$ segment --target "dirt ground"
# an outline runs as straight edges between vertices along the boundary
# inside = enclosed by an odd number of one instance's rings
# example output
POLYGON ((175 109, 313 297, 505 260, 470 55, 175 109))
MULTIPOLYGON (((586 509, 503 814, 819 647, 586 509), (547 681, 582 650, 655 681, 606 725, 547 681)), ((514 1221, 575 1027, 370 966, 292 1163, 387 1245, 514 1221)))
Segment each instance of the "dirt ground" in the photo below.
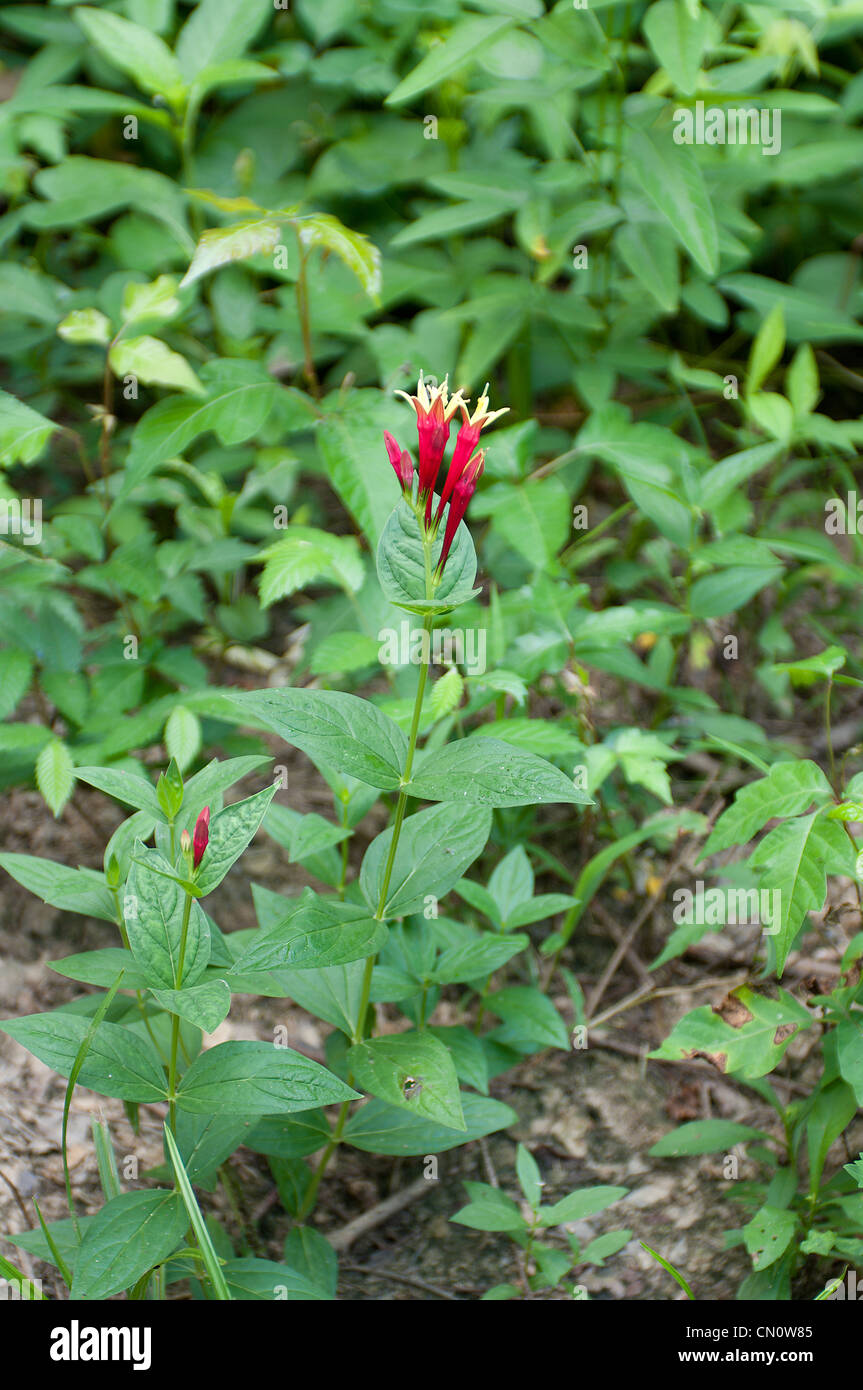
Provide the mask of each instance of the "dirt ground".
MULTIPOLYGON (((544 1174, 546 1202, 575 1188, 600 1183, 626 1186, 630 1195, 606 1211, 572 1228, 584 1243, 607 1229, 629 1228, 633 1238, 601 1268, 581 1267, 574 1276, 593 1299, 668 1300, 685 1295, 638 1243, 643 1239, 683 1272, 700 1300, 731 1300, 750 1266, 741 1248, 725 1249, 725 1232, 749 1219, 729 1197, 720 1155, 680 1159, 651 1159, 647 1150, 676 1124, 713 1115, 775 1130, 775 1116, 757 1097, 721 1077, 705 1062, 670 1064, 645 1060, 684 1012, 697 1004, 718 1002, 743 977, 753 943, 744 927, 705 939, 700 959, 675 962, 651 979, 669 992, 618 1012, 590 1037, 586 1050, 538 1054, 492 1083, 491 1092, 520 1115, 516 1127, 438 1156, 438 1177, 423 1182, 423 1158, 388 1158, 343 1148, 326 1173, 313 1223, 341 1246, 340 1300, 478 1299, 492 1284, 522 1281, 518 1250, 503 1235, 476 1233, 448 1220, 467 1201, 462 1179, 489 1180, 515 1196, 515 1141, 527 1143, 544 1174), (351 1242, 344 1235, 348 1223, 410 1187, 411 1201, 351 1242)), ((7 1037, 0 1039, 0 1234, 36 1225, 32 1198, 37 1197, 46 1221, 66 1217, 60 1134, 65 1082, 7 1037)), ((50 908, 4 875, 0 877, 0 1017, 19 1016, 53 1007, 87 989, 49 971, 48 959, 117 943, 112 925, 50 908)), ((123 813, 107 798, 82 786, 56 823, 35 792, 7 793, 0 811, 2 848, 100 868, 103 844, 123 813)), ((78 1213, 96 1210, 102 1203, 90 1131, 92 1116, 104 1117, 110 1128, 120 1168, 133 1155, 140 1175, 162 1161, 159 1109, 141 1106, 141 1133, 134 1135, 120 1103, 77 1089, 69 1124, 69 1158, 78 1213)), ((230 1162, 230 1186, 203 1198, 246 1252, 279 1260, 291 1222, 282 1210, 266 1159, 242 1148, 230 1162)), ((262 832, 212 900, 212 914, 225 931, 255 925, 248 880, 294 894, 308 879, 267 835, 262 832)), ((291 1045, 322 1061, 326 1027, 285 1000, 238 996, 216 1037, 272 1038, 275 1024, 287 1024, 291 1045)), ((627 907, 611 897, 581 924, 568 963, 588 990, 609 958, 608 912, 627 923, 627 907)), ((634 995, 661 940, 648 920, 638 952, 625 958, 602 1002, 605 1010, 634 995)), ((297 754, 289 767, 292 807, 329 813, 329 793, 297 754)), ((43 1282, 48 1297, 64 1296, 56 1272, 3 1242, 0 1249, 43 1282)), ((835 970, 836 948, 814 934, 810 953, 819 969, 835 970)), ((810 1291, 805 1277, 794 1298, 811 1298, 823 1286, 824 1264, 810 1291)), ((571 1299, 573 1278, 538 1297, 571 1299)), ((791 960, 791 986, 814 962, 791 960)), ((755 1177, 755 1163, 742 1158, 739 1179, 755 1177)), ((563 992, 555 1001, 568 1019, 572 1008, 563 992)), ((793 1065, 805 1069, 805 1043, 793 1065)))

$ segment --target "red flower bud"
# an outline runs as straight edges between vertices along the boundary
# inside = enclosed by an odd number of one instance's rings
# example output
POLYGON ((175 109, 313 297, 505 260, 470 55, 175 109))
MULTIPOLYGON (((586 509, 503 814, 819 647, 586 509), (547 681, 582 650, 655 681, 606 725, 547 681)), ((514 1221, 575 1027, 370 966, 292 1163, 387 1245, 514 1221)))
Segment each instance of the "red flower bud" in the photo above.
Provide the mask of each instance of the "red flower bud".
POLYGON ((199 815, 194 829, 193 846, 194 855, 193 860, 193 867, 197 870, 209 842, 209 831, 210 809, 207 805, 199 815))
POLYGON ((480 450, 468 463, 455 486, 450 500, 443 545, 436 571, 437 577, 441 575, 447 560, 451 546, 484 467, 484 453, 480 450))
POLYGON ((441 495, 436 517, 437 524, 440 520, 444 507, 450 499, 457 484, 473 460, 474 451, 479 441, 481 431, 509 409, 505 408, 494 412, 488 412, 488 382, 478 401, 473 414, 469 415, 465 404, 460 402, 463 422, 457 437, 452 459, 441 495))
POLYGON ((413 483, 414 468, 412 458, 408 451, 402 450, 400 445, 386 429, 383 434, 389 459, 395 471, 404 494, 409 494, 413 483))

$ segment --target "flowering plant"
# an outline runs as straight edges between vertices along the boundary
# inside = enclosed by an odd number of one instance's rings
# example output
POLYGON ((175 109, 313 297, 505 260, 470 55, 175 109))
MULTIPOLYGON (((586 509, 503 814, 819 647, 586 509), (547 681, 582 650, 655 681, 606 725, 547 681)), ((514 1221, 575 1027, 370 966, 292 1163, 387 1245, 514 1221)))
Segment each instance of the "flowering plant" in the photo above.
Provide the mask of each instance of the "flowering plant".
MULTIPOLYGON (((13 1240, 54 1263, 76 1299, 163 1294, 166 1280, 186 1279, 213 1298, 332 1298, 334 1253, 306 1223, 331 1158, 344 1143, 382 1153, 433 1155, 514 1122, 513 1111, 488 1096, 488 1078, 509 1061, 546 1046, 568 1047, 567 1028, 546 995, 526 981, 494 989, 494 976, 531 945, 515 927, 573 906, 569 895, 522 896, 505 929, 491 932, 438 914, 439 901, 452 890, 493 903, 524 851, 509 851, 485 886, 462 877, 485 850, 496 809, 590 800, 558 766, 528 751, 477 732, 420 749, 429 656, 421 658, 408 731, 368 700, 337 691, 292 687, 243 692, 228 696, 236 722, 269 730, 310 757, 331 785, 340 823, 313 827, 324 845, 345 840, 379 796, 390 803, 390 824, 367 846, 356 881, 347 881, 348 854, 335 881, 321 862, 322 889, 291 898, 255 890, 258 929, 224 934, 200 901, 215 891, 262 824, 271 826, 276 783, 224 808, 223 792, 261 765, 258 757, 213 761, 184 783, 173 760, 154 788, 145 774, 95 767, 77 768, 77 777, 135 809, 110 840, 101 874, 16 855, 0 856, 7 872, 54 904, 115 921, 123 944, 54 962, 59 973, 97 989, 53 1011, 5 1022, 3 1030, 68 1079, 65 1116, 76 1084, 122 1101, 136 1126, 141 1106, 163 1106, 165 1164, 157 1187, 121 1191, 107 1129, 98 1129, 107 1201, 95 1217, 79 1217, 67 1163, 69 1218, 13 1240), (295 1228, 284 1264, 234 1255, 226 1236, 215 1244, 195 1193, 208 1188, 240 1143, 268 1155, 295 1228), (331 1026, 324 1065, 277 1041, 235 1039, 203 1045, 228 1015, 233 992, 290 998, 331 1026), (473 1030, 434 1017, 441 994, 455 984, 477 1003, 473 1030), (397 1003, 407 1028, 378 1033, 377 1003, 397 1003)), ((475 594, 476 556, 463 516, 484 467, 479 433, 499 416, 483 393, 471 415, 462 394, 420 381, 412 404, 419 432, 419 468, 388 432, 384 441, 403 493, 381 534, 376 565, 385 596, 422 619, 424 629, 475 594), (463 418, 442 490, 434 491, 456 410, 463 418)))

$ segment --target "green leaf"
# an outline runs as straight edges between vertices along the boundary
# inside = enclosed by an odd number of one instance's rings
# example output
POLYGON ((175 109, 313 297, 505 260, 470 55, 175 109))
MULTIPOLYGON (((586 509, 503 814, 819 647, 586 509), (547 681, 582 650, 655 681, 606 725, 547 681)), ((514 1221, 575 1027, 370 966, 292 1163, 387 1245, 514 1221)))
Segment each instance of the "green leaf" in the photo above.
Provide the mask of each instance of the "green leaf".
POLYGON ((171 989, 151 989, 151 993, 161 1007, 200 1028, 206 1033, 213 1033, 227 1016, 232 1001, 229 986, 222 980, 210 980, 205 983, 177 990, 171 989))
POLYGON ((202 732, 200 722, 196 715, 181 705, 176 705, 165 724, 164 737, 165 745, 169 758, 175 759, 180 771, 184 772, 192 763, 200 750, 202 743, 202 732))
POLYGON ((87 869, 73 869, 54 861, 16 853, 0 855, 0 864, 10 876, 48 904, 65 910, 114 922, 116 918, 115 906, 103 874, 87 869))
POLYGON ((191 262, 178 288, 185 288, 213 270, 224 265, 248 259, 256 255, 269 254, 281 243, 283 219, 272 216, 265 216, 236 223, 226 227, 207 229, 200 237, 191 262))
MULTIPOLYGON (((376 559, 378 577, 385 596, 396 605, 416 614, 444 614, 475 596, 476 556, 470 532, 463 522, 459 525, 439 585, 432 588, 432 577, 443 547, 445 528, 443 519, 436 539, 426 550, 417 515, 402 497, 386 522, 378 544, 376 559)), ((436 493, 432 507, 437 505, 436 493)))
POLYGON ((460 704, 463 696, 464 688, 464 681, 457 667, 451 667, 433 684, 430 700, 431 714, 436 721, 452 713, 460 704))
POLYGON ((118 377, 133 376, 145 384, 169 386, 194 394, 206 394, 201 381, 183 356, 169 348, 164 342, 150 335, 118 340, 109 350, 109 362, 112 370, 118 377))
POLYGON ((665 225, 641 220, 630 220, 618 226, 613 237, 613 245, 623 263, 666 314, 677 313, 680 293, 677 240, 665 225))
POLYGON ((770 373, 780 360, 785 346, 785 328, 783 307, 780 301, 774 305, 760 327, 752 345, 746 379, 746 395, 753 395, 759 390, 770 373))
POLYGON ((135 1284, 144 1274, 167 1259, 183 1240, 188 1220, 184 1205, 179 1195, 171 1190, 125 1192, 106 1203, 87 1227, 78 1252, 70 1297, 82 1300, 105 1300, 135 1284))
POLYGON ((820 818, 816 812, 810 815, 783 822, 765 835, 750 859, 751 867, 764 869, 759 888, 779 895, 779 924, 772 920, 770 930, 775 940, 777 959, 776 971, 780 977, 795 938, 809 911, 822 909, 826 898, 828 873, 853 875, 854 852, 847 836, 839 824, 820 818))
POLYGON ((201 896, 206 896, 218 885, 249 844, 257 831, 279 785, 275 783, 248 797, 225 808, 212 817, 209 829, 209 840, 199 867, 195 882, 201 896))
POLYGON ((705 51, 717 25, 712 15, 698 6, 693 14, 683 0, 660 0, 647 8, 642 24, 643 32, 658 63, 667 73, 677 91, 688 97, 697 91, 699 73, 705 51))
POLYGON ((17 463, 26 465, 36 461, 42 454, 52 433, 60 427, 5 391, 0 390, 0 466, 11 466, 17 463))
POLYGON ((56 818, 60 815, 74 788, 75 781, 74 762, 66 745, 61 739, 53 738, 41 751, 36 761, 35 774, 37 787, 56 818))
POLYGON ((566 1026, 553 1004, 539 989, 529 986, 511 986, 486 996, 486 1006, 489 1011, 503 1019, 506 1026, 501 1035, 503 1041, 508 1035, 544 1046, 550 1046, 568 1050, 570 1045, 566 1026))
POLYGON ((780 990, 777 1000, 768 999, 742 986, 733 991, 721 1012, 705 1005, 685 1015, 658 1049, 647 1055, 664 1060, 678 1060, 702 1057, 711 1062, 722 1072, 739 1075, 746 1080, 756 1079, 773 1070, 783 1055, 791 1039, 803 1028, 811 1026, 814 1018, 787 992, 780 990))
POLYGON ((736 565, 699 578, 692 586, 689 597, 689 610, 694 618, 704 619, 718 617, 740 610, 761 590, 781 577, 783 570, 781 563, 777 561, 771 564, 736 565))
POLYGON ((180 1108, 196 1113, 214 1113, 244 1115, 283 1114, 359 1098, 358 1094, 319 1064, 289 1049, 263 1042, 233 1041, 220 1044, 202 1053, 185 1072, 178 1088, 177 1103, 180 1108))
POLYGON ((348 1121, 343 1134, 344 1141, 365 1152, 402 1156, 419 1156, 447 1151, 475 1139, 517 1123, 515 1112, 501 1102, 464 1092, 461 1099, 466 1129, 454 1129, 431 1122, 413 1111, 409 1113, 374 1098, 361 1107, 348 1121))
POLYGON ((240 715, 247 713, 314 760, 319 759, 372 786, 391 791, 399 787, 407 752, 407 737, 394 722, 366 701, 344 692, 285 688, 280 690, 245 692, 231 698, 240 715))
POLYGON ((11 647, 0 653, 0 719, 6 720, 14 711, 17 705, 29 687, 33 669, 33 662, 29 653, 17 648, 11 647))
POLYGON ((488 1231, 519 1232, 526 1229, 527 1224, 514 1200, 498 1189, 484 1183, 465 1181, 464 1185, 471 1199, 470 1203, 458 1211, 450 1220, 473 1229, 488 1231))
POLYGON ((655 139, 638 130, 630 140, 630 167, 647 196, 664 218, 673 233, 698 267, 711 279, 717 274, 719 265, 717 224, 715 215, 697 156, 691 148, 675 145, 666 136, 655 139))
POLYGON ((830 784, 819 766, 810 760, 776 762, 764 778, 747 784, 738 791, 733 804, 721 814, 699 857, 704 858, 739 844, 746 844, 770 819, 800 815, 814 804, 826 802, 832 794, 830 784))
POLYGON ((175 47, 176 56, 185 79, 189 81, 197 77, 209 66, 240 57, 265 27, 274 12, 271 0, 245 0, 238 6, 235 0, 201 0, 190 13, 178 36, 175 47))
POLYGON ((127 989, 145 988, 147 984, 146 973, 135 961, 130 951, 120 947, 110 947, 71 955, 58 960, 50 960, 45 963, 57 973, 67 978, 108 989, 122 969, 123 973, 123 987, 127 989))
POLYGON ((135 845, 133 857, 124 892, 123 909, 130 949, 151 987, 172 989, 196 984, 205 972, 210 958, 210 930, 205 914, 197 902, 192 901, 188 921, 182 980, 178 976, 183 917, 187 898, 181 886, 171 875, 171 867, 157 850, 145 847, 139 840, 135 845))
POLYGON ((122 316, 124 323, 156 319, 163 320, 173 317, 180 309, 180 301, 176 296, 178 285, 176 278, 170 275, 160 275, 154 281, 143 284, 129 281, 124 288, 122 303, 122 316))
MULTIPOLYGON (((218 1168, 240 1145, 247 1143, 254 1129, 254 1122, 242 1117, 211 1115, 195 1115, 179 1110, 176 1119, 176 1140, 189 1181, 205 1186, 212 1182, 218 1168)), ((164 1136, 169 1132, 167 1125, 163 1131, 164 1136)))
POLYGON ((442 1042, 428 1033, 412 1032, 384 1036, 354 1045, 348 1050, 348 1060, 353 1076, 364 1089, 388 1103, 450 1128, 462 1130, 466 1128, 460 1099, 457 1075, 450 1052, 442 1042))
POLYGON ((571 520, 571 501, 568 489, 559 478, 550 477, 517 484, 508 488, 505 496, 492 512, 492 525, 515 550, 527 560, 532 569, 549 569, 569 536, 571 520))
MULTIPOLYGON (((449 891, 483 850, 491 830, 491 811, 470 806, 458 808, 442 803, 404 819, 391 873, 383 917, 403 916, 423 909, 427 897, 441 898, 449 891)), ((364 857, 360 875, 360 889, 373 910, 377 909, 394 828, 390 827, 372 841, 364 857)))
POLYGON ((519 1143, 517 1148, 516 1165, 516 1170, 520 1185, 525 1198, 532 1209, 537 1210, 540 1206, 543 1183, 538 1165, 529 1150, 523 1143, 519 1143))
POLYGON ((329 1301, 328 1293, 306 1277, 287 1265, 259 1258, 249 1257, 227 1260, 221 1269, 232 1298, 244 1301, 329 1301))
POLYGON ((92 44, 112 65, 132 78, 143 91, 162 96, 172 105, 177 105, 182 99, 185 87, 181 69, 172 52, 161 38, 148 30, 103 8, 77 7, 74 12, 74 17, 92 44))
POLYGON ((514 19, 501 16, 484 18, 467 18, 453 27, 446 39, 436 44, 413 71, 399 83, 386 99, 385 105, 396 105, 408 102, 440 83, 478 57, 481 52, 489 47, 492 41, 513 25, 514 19))
POLYGON ((377 954, 388 937, 386 924, 371 919, 365 907, 323 899, 308 889, 290 916, 273 928, 258 934, 234 962, 232 971, 242 974, 282 969, 306 969, 345 964, 377 954))
POLYGON ((323 404, 326 414, 317 431, 318 450, 331 483, 373 549, 377 546, 380 535, 400 495, 396 477, 386 458, 382 436, 383 429, 392 428, 392 405, 376 390, 355 390, 346 395, 340 392, 326 398, 323 404))
POLYGON ((118 801, 149 813, 160 820, 163 818, 155 788, 144 775, 138 775, 119 768, 109 768, 84 766, 75 768, 76 779, 95 787, 118 801))
POLYGON ((76 344, 94 344, 103 345, 108 343, 113 335, 110 320, 96 308, 73 309, 57 326, 57 333, 63 340, 76 344))
POLYGON ((379 302, 381 287, 381 257, 378 248, 365 236, 348 228, 335 217, 325 213, 311 213, 298 216, 292 220, 302 245, 307 250, 317 247, 337 255, 358 280, 364 290, 372 300, 379 302))
POLYGON ((365 569, 355 537, 334 536, 313 527, 291 526, 287 535, 261 552, 259 558, 265 562, 259 588, 261 604, 263 608, 317 581, 324 580, 340 585, 347 593, 355 593, 363 586, 365 569))
POLYGON ((572 1192, 550 1207, 543 1207, 539 1214, 539 1224, 545 1228, 584 1220, 627 1196, 628 1188, 612 1186, 596 1186, 572 1192))
POLYGON ((525 750, 491 737, 472 738, 468 737, 427 753, 407 786, 411 794, 425 799, 499 807, 564 802, 583 805, 592 803, 592 798, 554 765, 525 750))
POLYGON ((784 1253, 793 1238, 797 1224, 797 1219, 794 1213, 785 1209, 764 1205, 743 1229, 744 1240, 748 1252, 752 1258, 754 1271, 760 1271, 775 1263, 784 1253))
MULTIPOLYGON (((205 402, 176 396, 163 401, 146 412, 134 430, 118 501, 123 499, 165 461, 183 453, 191 442, 207 431, 214 431, 224 445, 233 445, 244 442, 262 429, 278 397, 279 387, 256 363, 234 360, 229 363, 210 364, 206 372, 210 396, 205 402)), ((0 413, 0 442, 2 442, 2 413, 0 413)))
MULTIPOLYGON (((168 1098, 164 1074, 152 1047, 121 1026, 103 1021, 92 1040, 78 1079, 79 1084, 100 1094, 133 1101, 157 1103, 168 1098)), ((89 1029, 90 1019, 66 1011, 50 1014, 33 1015, 4 1022, 0 1030, 8 1034, 61 1076, 68 1078, 75 1063, 78 1051, 89 1029)))
POLYGON ((442 952, 428 979, 440 985, 467 982, 489 976, 530 944, 530 938, 525 935, 508 935, 503 937, 485 932, 472 941, 451 947, 442 952))
POLYGON ((707 1119, 684 1124, 666 1135, 651 1147, 649 1154, 653 1157, 673 1157, 704 1154, 729 1150, 738 1144, 753 1141, 765 1141, 769 1136, 760 1130, 730 1121, 718 1119, 707 1119))

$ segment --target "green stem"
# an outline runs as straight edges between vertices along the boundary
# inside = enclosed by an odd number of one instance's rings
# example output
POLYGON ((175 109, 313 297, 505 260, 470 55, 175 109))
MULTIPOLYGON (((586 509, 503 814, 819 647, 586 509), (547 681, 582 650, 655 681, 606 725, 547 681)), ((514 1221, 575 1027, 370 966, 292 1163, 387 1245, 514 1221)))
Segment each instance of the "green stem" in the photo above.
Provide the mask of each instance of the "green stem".
MULTIPOLYGON (((406 788, 410 779, 421 718, 424 692, 427 680, 429 661, 425 658, 421 664, 405 763, 393 825, 391 844, 386 863, 375 918, 382 921, 408 797, 406 788)), ((348 1114, 349 1102, 343 1102, 334 1130, 322 1154, 305 1198, 298 1212, 298 1220, 302 1222, 313 1208, 321 1181, 332 1156, 340 1142, 348 1114)), ((372 954, 366 959, 359 1007, 352 1040, 356 1044, 363 1042, 376 954, 372 954)), ((424 542, 427 596, 433 596, 434 583, 431 572, 431 541, 427 537, 424 542)), ((423 623, 424 632, 430 633, 433 625, 433 614, 426 614, 423 623)), ((348 1084, 352 1084, 353 1076, 349 1073, 348 1084)))
MULTIPOLYGON (((171 1047, 169 1069, 169 1125, 172 1132, 176 1133, 176 1078, 180 1020, 178 1014, 172 1014, 171 1047)), ((175 988, 181 988, 192 899, 190 895, 186 894, 181 931, 180 947, 175 988)))

